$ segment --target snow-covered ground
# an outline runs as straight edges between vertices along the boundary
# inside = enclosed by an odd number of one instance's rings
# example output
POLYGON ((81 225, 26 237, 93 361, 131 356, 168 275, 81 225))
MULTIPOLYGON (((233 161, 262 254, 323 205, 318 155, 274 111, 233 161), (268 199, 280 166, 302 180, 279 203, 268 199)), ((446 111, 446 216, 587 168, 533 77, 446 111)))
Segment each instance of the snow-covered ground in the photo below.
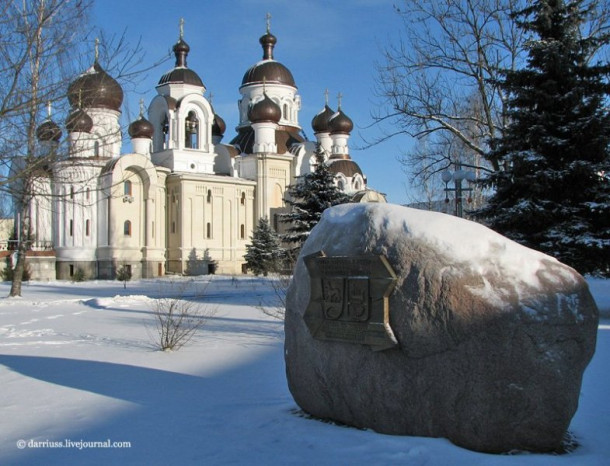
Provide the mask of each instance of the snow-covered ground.
MULTIPOLYGON (((188 346, 174 352, 156 351, 151 342, 155 333, 151 299, 158 295, 178 292, 169 279, 129 282, 126 289, 117 281, 32 283, 23 287, 23 299, 0 298, 0 465, 140 464, 145 465, 295 465, 610 465, 610 324, 607 313, 600 323, 596 355, 585 373, 579 408, 569 428, 582 445, 573 453, 560 456, 534 454, 494 455, 476 453, 455 446, 443 439, 389 436, 320 422, 301 416, 286 386, 283 358, 283 324, 262 312, 258 305, 273 302, 274 293, 267 280, 249 277, 208 276, 193 280, 179 279, 181 291, 213 314, 188 346), (89 442, 129 442, 130 448, 90 448, 89 442)), ((610 311, 610 281, 589 280, 600 309, 610 311)), ((0 284, 0 296, 8 295, 8 284, 0 284)))

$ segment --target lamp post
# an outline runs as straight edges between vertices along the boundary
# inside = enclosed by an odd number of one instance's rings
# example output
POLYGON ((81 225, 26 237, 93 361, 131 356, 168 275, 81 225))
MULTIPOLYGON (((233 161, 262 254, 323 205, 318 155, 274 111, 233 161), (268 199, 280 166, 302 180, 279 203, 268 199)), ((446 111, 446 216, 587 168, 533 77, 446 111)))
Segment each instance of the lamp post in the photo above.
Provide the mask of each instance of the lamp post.
POLYGON ((463 192, 469 192, 468 202, 471 202, 470 194, 474 189, 470 187, 462 187, 462 181, 474 182, 476 180, 476 176, 475 172, 462 169, 462 165, 459 162, 455 164, 456 169, 453 173, 449 170, 444 171, 441 175, 442 180, 445 184, 445 188, 444 190, 446 194, 445 202, 448 203, 449 201, 448 193, 451 191, 455 192, 455 215, 459 217, 463 217, 463 211, 462 198, 463 192), (451 189, 448 185, 452 180, 455 186, 451 189))

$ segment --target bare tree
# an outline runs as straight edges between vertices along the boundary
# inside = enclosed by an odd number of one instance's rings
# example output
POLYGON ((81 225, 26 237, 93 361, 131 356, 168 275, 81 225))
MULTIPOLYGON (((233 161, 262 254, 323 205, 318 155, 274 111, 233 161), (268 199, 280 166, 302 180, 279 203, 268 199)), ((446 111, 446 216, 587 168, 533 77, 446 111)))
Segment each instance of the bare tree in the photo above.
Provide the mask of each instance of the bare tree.
MULTIPOLYGON (((528 2, 521 0, 402 0, 395 10, 403 19, 404 28, 399 43, 386 48, 383 62, 378 65, 378 96, 382 99, 380 108, 373 120, 386 131, 381 140, 400 135, 408 135, 423 142, 399 158, 407 171, 424 185, 442 186, 439 181, 430 180, 438 173, 458 164, 475 170, 504 170, 498 161, 488 158, 490 139, 501 136, 508 122, 506 110, 507 97, 499 86, 501 70, 520 67, 525 59, 523 46, 527 38, 510 15, 526 6, 528 2)), ((609 7, 607 3, 598 7, 595 14, 581 31, 583 36, 590 36, 608 29, 609 7)), ((608 49, 592 50, 591 59, 607 55, 608 49)))
MULTIPOLYGON (((40 198, 49 198, 59 195, 49 187, 53 184, 71 181, 58 179, 58 173, 53 171, 54 163, 66 159, 70 147, 60 141, 61 130, 51 119, 50 109, 43 125, 43 113, 47 107, 54 106, 54 120, 63 121, 68 113, 66 93, 69 84, 77 74, 91 65, 92 31, 86 27, 92 1, 52 0, 30 0, 24 1, 0 0, 0 79, 4 85, 0 89, 0 189, 12 197, 15 210, 20 213, 17 225, 17 256, 10 296, 21 295, 21 277, 34 228, 30 213, 33 207, 50 210, 53 202, 42 202, 40 198)), ((107 38, 101 33, 101 46, 96 48, 96 55, 107 64, 106 70, 124 85, 133 84, 143 71, 141 64, 143 55, 139 43, 132 47, 126 41, 124 36, 107 38)), ((84 169, 79 177, 94 176, 84 169)), ((71 170, 72 177, 79 170, 71 170)))
MULTIPOLYGON (((487 152, 487 140, 501 132, 506 123, 504 109, 505 97, 495 83, 499 69, 515 67, 519 59, 523 37, 510 18, 510 14, 522 0, 451 0, 442 2, 435 0, 404 0, 396 10, 403 18, 405 29, 401 42, 385 50, 385 63, 379 66, 379 94, 384 100, 384 111, 376 116, 376 122, 390 121, 395 129, 385 135, 407 134, 419 138, 439 138, 433 143, 451 140, 454 147, 457 141, 468 151, 483 157, 487 152)), ((428 165, 440 164, 446 166, 451 162, 446 153, 420 154, 420 156, 431 156, 428 165)))

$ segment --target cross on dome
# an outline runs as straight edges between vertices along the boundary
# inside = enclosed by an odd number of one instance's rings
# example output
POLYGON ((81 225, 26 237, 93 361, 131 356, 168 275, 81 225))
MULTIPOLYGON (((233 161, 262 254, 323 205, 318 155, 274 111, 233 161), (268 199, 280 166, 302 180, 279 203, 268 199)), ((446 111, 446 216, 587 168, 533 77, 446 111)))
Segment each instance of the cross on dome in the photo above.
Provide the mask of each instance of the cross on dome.
POLYGON ((266 32, 269 33, 270 33, 270 25, 271 17, 272 17, 270 13, 268 11, 265 17, 266 19, 266 32))
POLYGON ((179 39, 182 40, 184 35, 184 18, 181 18, 179 24, 179 39))

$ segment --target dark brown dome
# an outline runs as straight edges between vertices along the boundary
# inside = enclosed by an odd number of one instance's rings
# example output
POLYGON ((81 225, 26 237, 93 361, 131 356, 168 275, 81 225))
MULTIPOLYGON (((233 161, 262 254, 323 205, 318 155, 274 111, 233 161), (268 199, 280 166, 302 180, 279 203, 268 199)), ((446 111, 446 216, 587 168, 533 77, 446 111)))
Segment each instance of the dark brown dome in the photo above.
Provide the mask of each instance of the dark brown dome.
POLYGON ((331 159, 329 166, 329 171, 334 174, 338 174, 341 173, 347 177, 352 177, 356 174, 363 175, 361 170, 357 163, 350 159, 337 159, 333 160, 331 159))
POLYGON ((345 134, 350 134, 353 129, 353 123, 351 119, 345 115, 341 109, 340 109, 329 119, 328 126, 331 134, 338 134, 336 133, 345 134))
POLYGON ((71 83, 68 89, 68 97, 70 104, 73 108, 79 107, 86 108, 104 108, 119 111, 123 100, 123 92, 121 87, 118 82, 104 71, 96 60, 93 66, 71 83))
POLYGON ((223 136, 225 132, 226 128, 226 124, 222 118, 219 115, 215 114, 214 117, 212 128, 212 135, 215 136, 223 136))
POLYGON ((197 73, 187 67, 187 57, 191 47, 181 38, 173 47, 173 51, 176 57, 175 68, 162 76, 158 84, 160 85, 168 83, 181 83, 204 87, 204 85, 197 73))
POLYGON ((327 105, 312 119, 312 127, 315 133, 329 132, 329 119, 333 116, 335 112, 327 105))
POLYGON ((72 112, 71 112, 66 121, 66 127, 69 132, 79 132, 90 133, 93 127, 93 122, 91 118, 84 110, 78 108, 72 112))
POLYGON ((242 80, 242 86, 253 84, 260 84, 264 82, 272 84, 281 84, 291 86, 297 88, 292 74, 285 66, 278 62, 273 60, 267 60, 256 64, 246 71, 242 80))
POLYGON ((247 70, 242 79, 242 86, 253 84, 267 83, 288 85, 297 88, 291 72, 282 64, 273 59, 273 49, 277 41, 276 37, 268 32, 260 38, 259 41, 263 48, 263 60, 257 63, 247 70))
POLYGON ((61 129, 56 123, 49 119, 48 119, 36 128, 36 135, 39 141, 52 141, 57 142, 61 139, 62 133, 61 129))
POLYGON ((149 121, 141 115, 139 119, 136 120, 129 125, 128 131, 130 138, 145 138, 152 139, 154 132, 154 128, 151 122, 149 121))
POLYGON ((200 77, 193 70, 186 68, 176 68, 163 75, 159 81, 158 85, 169 83, 180 83, 189 84, 197 86, 203 87, 204 85, 200 77))
POLYGON ((264 98, 249 108, 248 113, 248 118, 252 123, 267 122, 271 122, 278 123, 281 118, 281 110, 279 106, 268 97, 266 93, 264 93, 264 98))

